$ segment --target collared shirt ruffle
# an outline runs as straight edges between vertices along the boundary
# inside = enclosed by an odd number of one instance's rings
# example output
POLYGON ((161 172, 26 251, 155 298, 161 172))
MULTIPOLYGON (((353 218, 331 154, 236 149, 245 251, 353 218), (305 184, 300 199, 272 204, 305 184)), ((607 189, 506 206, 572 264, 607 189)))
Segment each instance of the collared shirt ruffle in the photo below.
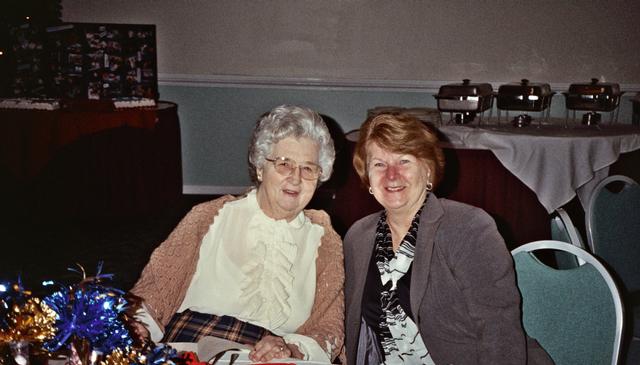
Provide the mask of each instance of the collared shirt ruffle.
POLYGON ((282 220, 276 221, 263 214, 256 214, 249 220, 247 242, 252 242, 254 247, 250 247, 251 257, 240 268, 245 275, 240 284, 240 303, 242 317, 253 318, 262 313, 262 319, 268 321, 267 328, 278 328, 289 318, 292 309, 289 300, 290 294, 293 290, 294 281, 293 270, 294 261, 297 256, 298 249, 290 232, 291 224, 282 220))

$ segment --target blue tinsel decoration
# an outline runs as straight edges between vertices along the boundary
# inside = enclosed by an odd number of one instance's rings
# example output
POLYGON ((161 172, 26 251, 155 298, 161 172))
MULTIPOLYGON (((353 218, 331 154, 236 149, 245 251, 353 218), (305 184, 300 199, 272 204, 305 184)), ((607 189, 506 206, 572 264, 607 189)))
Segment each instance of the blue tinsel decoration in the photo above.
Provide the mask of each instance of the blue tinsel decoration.
POLYGON ((179 358, 176 349, 164 344, 158 344, 155 348, 151 349, 146 356, 146 365, 173 365, 176 363, 172 360, 179 358))
POLYGON ((110 279, 112 275, 100 275, 101 263, 98 267, 98 274, 91 278, 85 278, 78 284, 70 286, 63 286, 58 284, 59 290, 42 299, 57 314, 56 323, 57 332, 54 338, 43 344, 44 348, 49 351, 55 351, 68 344, 75 339, 84 339, 90 342, 92 348, 107 354, 118 348, 122 348, 132 345, 133 341, 119 316, 124 310, 127 304, 122 291, 102 285, 101 280, 110 279))

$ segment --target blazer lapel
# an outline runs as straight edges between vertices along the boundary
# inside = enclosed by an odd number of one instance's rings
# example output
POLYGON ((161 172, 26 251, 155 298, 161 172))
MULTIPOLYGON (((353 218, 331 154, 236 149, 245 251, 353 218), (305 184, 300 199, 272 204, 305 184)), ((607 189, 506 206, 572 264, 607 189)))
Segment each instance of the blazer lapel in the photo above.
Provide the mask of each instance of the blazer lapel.
POLYGON ((351 276, 348 280, 352 282, 351 288, 353 293, 351 299, 347 304, 346 310, 349 315, 350 322, 346 324, 346 334, 351 339, 357 338, 359 332, 361 317, 361 310, 363 293, 372 251, 375 243, 375 231, 379 217, 379 213, 367 218, 367 223, 363 225, 363 229, 359 232, 355 232, 352 245, 350 245, 351 269, 351 276))
POLYGON ((416 318, 416 324, 419 324, 419 309, 426 293, 426 290, 429 279, 430 268, 434 245, 435 236, 437 228, 444 213, 443 208, 434 194, 430 194, 425 207, 422 212, 416 241, 415 256, 412 265, 410 300, 411 308, 416 318))
POLYGON ((375 242, 375 225, 372 231, 368 230, 358 237, 357 248, 359 252, 355 257, 356 261, 354 265, 355 270, 356 296, 355 295, 356 302, 360 303, 367 275, 372 252, 375 242))

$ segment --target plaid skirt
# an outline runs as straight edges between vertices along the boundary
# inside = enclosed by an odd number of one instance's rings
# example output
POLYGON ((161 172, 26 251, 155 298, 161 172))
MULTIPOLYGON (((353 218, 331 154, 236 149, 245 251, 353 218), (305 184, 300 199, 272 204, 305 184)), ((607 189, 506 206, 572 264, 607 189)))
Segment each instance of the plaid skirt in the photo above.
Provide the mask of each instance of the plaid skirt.
POLYGON ((220 316, 192 311, 188 309, 180 313, 175 313, 166 327, 164 336, 161 342, 198 342, 199 339, 205 336, 213 336, 248 345, 254 345, 263 337, 267 335, 273 335, 273 333, 263 327, 255 325, 242 321, 230 316, 220 316))

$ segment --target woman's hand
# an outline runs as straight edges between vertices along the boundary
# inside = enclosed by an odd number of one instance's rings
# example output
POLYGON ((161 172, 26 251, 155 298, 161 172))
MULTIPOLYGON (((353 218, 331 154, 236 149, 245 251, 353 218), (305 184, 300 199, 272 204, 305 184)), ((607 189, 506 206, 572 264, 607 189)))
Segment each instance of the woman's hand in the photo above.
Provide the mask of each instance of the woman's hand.
POLYGON ((127 302, 127 306, 125 310, 124 323, 132 338, 136 347, 143 347, 151 341, 151 338, 149 330, 144 323, 137 319, 136 315, 140 310, 144 310, 143 305, 144 300, 140 297, 130 292, 127 292, 124 297, 127 302))
POLYGON ((142 347, 147 344, 150 340, 150 333, 146 326, 141 322, 134 320, 129 323, 129 331, 132 338, 134 342, 137 346, 142 347))
POLYGON ((254 347, 249 354, 249 359, 254 362, 262 362, 269 361, 273 359, 279 359, 292 357, 294 358, 303 359, 304 356, 296 345, 286 343, 283 338, 269 335, 262 338, 254 347))

